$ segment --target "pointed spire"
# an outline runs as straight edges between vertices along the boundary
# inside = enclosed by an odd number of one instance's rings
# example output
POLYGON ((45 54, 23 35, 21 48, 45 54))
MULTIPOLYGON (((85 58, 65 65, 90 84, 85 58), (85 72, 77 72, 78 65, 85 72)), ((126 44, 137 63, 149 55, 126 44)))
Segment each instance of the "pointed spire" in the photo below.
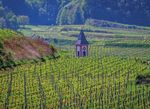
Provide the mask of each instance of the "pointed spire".
POLYGON ((89 44, 85 37, 84 31, 82 30, 81 29, 79 36, 78 35, 78 39, 76 43, 76 44, 80 44, 87 45, 89 44))

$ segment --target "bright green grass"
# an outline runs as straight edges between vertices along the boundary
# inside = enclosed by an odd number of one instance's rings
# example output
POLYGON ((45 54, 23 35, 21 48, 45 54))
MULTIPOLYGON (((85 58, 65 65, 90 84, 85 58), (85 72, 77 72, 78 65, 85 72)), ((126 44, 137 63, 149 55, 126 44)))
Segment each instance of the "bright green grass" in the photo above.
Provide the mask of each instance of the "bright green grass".
MULTIPOLYGON (((133 109, 149 109, 150 105, 149 95, 150 89, 149 85, 136 85, 136 79, 137 75, 142 74, 146 74, 150 73, 149 65, 139 62, 134 59, 134 53, 138 54, 139 50, 132 53, 130 48, 121 54, 120 49, 112 48, 106 48, 94 46, 91 46, 89 50, 90 50, 89 57, 81 58, 75 58, 73 55, 75 54, 73 48, 66 48, 69 54, 67 54, 56 60, 47 60, 46 62, 42 63, 24 65, 14 68, 14 70, 5 71, 1 71, 0 78, 0 108, 12 108, 16 109, 25 108, 39 109, 41 108, 52 109, 56 109, 60 108, 65 109, 72 109, 70 108, 79 109, 83 108, 96 109, 116 109, 120 108, 133 109), (132 55, 130 57, 128 53, 132 55)), ((141 52, 146 53, 142 49, 141 52)))
POLYGON ((74 58, 61 58, 57 60, 49 61, 42 63, 24 65, 16 68, 12 71, 2 72, 0 76, 0 107, 2 108, 6 107, 15 109, 24 107, 29 108, 35 109, 46 108, 50 109, 65 108, 69 109, 72 108, 78 109, 83 108, 87 108, 87 107, 91 109, 100 108, 108 109, 125 108, 139 109, 144 108, 148 109, 150 101, 148 100, 149 95, 150 87, 145 85, 135 85, 135 80, 136 76, 140 73, 144 73, 148 72, 148 66, 137 62, 135 60, 125 59, 117 57, 111 57, 104 56, 106 57, 100 57, 74 58))
POLYGON ((8 38, 14 37, 15 36, 19 34, 11 30, 5 29, 0 29, 0 41, 2 41, 8 38))

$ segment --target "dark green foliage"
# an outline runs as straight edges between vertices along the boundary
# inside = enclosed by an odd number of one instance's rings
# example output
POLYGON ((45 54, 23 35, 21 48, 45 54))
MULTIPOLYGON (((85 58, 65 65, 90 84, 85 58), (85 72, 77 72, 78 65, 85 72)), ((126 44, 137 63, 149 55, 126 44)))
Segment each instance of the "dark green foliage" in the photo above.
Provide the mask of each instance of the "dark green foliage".
POLYGON ((105 44, 106 48, 108 46, 117 47, 130 48, 150 48, 150 44, 134 44, 120 43, 109 43, 105 44))
MULTIPOLYGON (((60 0, 10 0, 2 0, 4 7, 9 7, 7 8, 11 10, 17 15, 22 15, 29 16, 31 22, 29 23, 34 24, 52 24, 50 25, 57 24, 83 24, 86 20, 87 19, 91 18, 95 19, 106 20, 124 23, 130 24, 143 25, 150 25, 150 1, 148 0, 110 0, 60 0)), ((5 26, 5 17, 4 19, 0 19, 1 25, 5 26)), ((3 16, 5 12, 1 12, 3 9, 0 8, 0 15, 3 16)))
MULTIPOLYGON (((28 15, 32 24, 55 24, 55 20, 58 12, 58 4, 57 0, 25 0, 25 2, 23 6, 24 7, 28 8, 26 10, 25 16, 26 15, 28 15)), ((15 11, 15 8, 14 9, 15 11)))
MULTIPOLYGON (((0 51, 3 47, 3 45, 0 41, 0 51)), ((0 53, 1 55, 1 50, 0 53)))
POLYGON ((150 74, 148 75, 138 75, 136 78, 136 84, 150 84, 150 74))
POLYGON ((60 24, 64 24, 67 22, 68 25, 70 22, 71 16, 74 15, 75 17, 73 21, 73 23, 76 23, 76 19, 77 20, 81 21, 78 23, 83 23, 86 19, 91 18, 105 20, 115 21, 125 23, 141 25, 150 25, 150 24, 146 23, 149 22, 150 16, 150 2, 147 0, 136 0, 132 1, 128 0, 111 0, 113 1, 107 0, 72 0, 67 2, 67 4, 63 6, 59 12, 57 19, 57 23, 60 24), (78 7, 79 10, 75 9, 78 7))
POLYGON ((17 29, 18 28, 17 17, 13 12, 6 8, 2 6, 1 2, 0 4, 0 28, 6 28, 17 29))
POLYGON ((46 58, 42 57, 40 58, 41 62, 45 62, 46 60, 46 58))
MULTIPOLYGON (((129 29, 138 29, 142 27, 139 27, 135 25, 127 25, 120 23, 113 22, 104 20, 88 19, 87 19, 85 23, 85 24, 94 26, 99 27, 107 27, 116 28, 129 29)), ((144 28, 142 28, 142 29, 143 29, 144 28)))
POLYGON ((6 67, 11 68, 16 65, 10 53, 7 53, 1 49, 0 50, 0 69, 3 68, 8 68, 6 67))

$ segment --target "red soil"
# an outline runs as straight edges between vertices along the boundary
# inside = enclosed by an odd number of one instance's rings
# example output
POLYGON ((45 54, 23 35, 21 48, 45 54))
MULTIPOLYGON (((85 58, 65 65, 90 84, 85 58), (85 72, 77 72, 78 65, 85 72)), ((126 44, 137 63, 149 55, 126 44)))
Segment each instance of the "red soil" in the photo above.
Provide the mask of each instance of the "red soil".
POLYGON ((52 55, 54 54, 54 49, 46 43, 41 39, 34 39, 23 37, 14 37, 5 41, 4 42, 4 47, 7 52, 10 52, 15 60, 26 59, 31 59, 41 57, 41 56, 52 55))

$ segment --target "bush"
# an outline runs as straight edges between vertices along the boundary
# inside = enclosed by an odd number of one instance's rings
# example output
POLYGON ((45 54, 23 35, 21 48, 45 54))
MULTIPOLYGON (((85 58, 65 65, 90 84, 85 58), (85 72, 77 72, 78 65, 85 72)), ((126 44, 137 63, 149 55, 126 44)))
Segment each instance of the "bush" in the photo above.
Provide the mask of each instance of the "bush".
POLYGON ((136 78, 136 84, 149 84, 150 82, 150 75, 138 75, 136 78))

